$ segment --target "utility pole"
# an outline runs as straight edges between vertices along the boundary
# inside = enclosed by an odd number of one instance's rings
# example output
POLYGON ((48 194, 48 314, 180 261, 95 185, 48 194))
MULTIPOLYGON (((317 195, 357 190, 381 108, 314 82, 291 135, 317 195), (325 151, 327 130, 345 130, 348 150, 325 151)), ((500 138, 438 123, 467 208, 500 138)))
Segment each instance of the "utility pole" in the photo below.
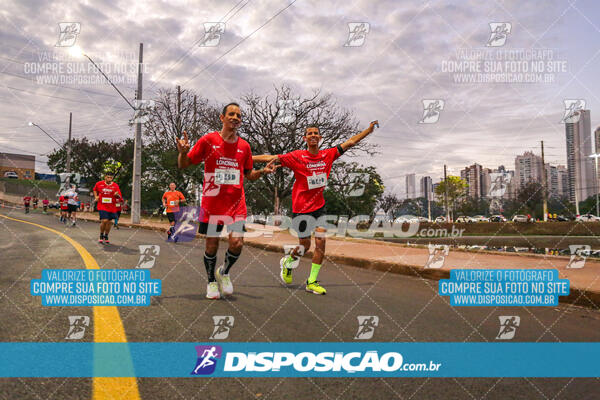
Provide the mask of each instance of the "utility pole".
POLYGON ((177 110, 176 123, 177 133, 178 137, 180 137, 182 133, 181 118, 181 88, 178 84, 177 89, 177 110))
MULTIPOLYGON (((197 95, 194 95, 194 99, 193 108, 194 111, 193 116, 193 121, 192 130, 196 132, 197 126, 197 95)), ((192 187, 194 192, 195 198, 195 205, 198 206, 200 205, 200 201, 199 197, 200 197, 198 184, 193 182, 192 187)))
POLYGON ((71 173, 71 156, 72 148, 71 144, 72 128, 72 112, 70 112, 69 125, 68 139, 67 146, 66 168, 67 175, 71 173))
MULTIPOLYGON (((132 223, 136 224, 140 224, 141 202, 141 154, 142 150, 141 127, 141 123, 138 118, 135 130, 134 149, 133 172, 132 192, 131 219, 132 223)), ((142 99, 142 76, 143 54, 143 43, 140 43, 139 48, 138 80, 138 84, 136 96, 138 109, 140 108, 142 99)))
POLYGON ((449 222, 450 218, 449 208, 448 203, 448 193, 447 174, 447 167, 445 163, 444 166, 444 186, 445 190, 444 195, 444 200, 446 211, 446 222, 449 222))
POLYGON ((548 217, 547 196, 548 192, 547 187, 548 187, 547 178, 547 173, 545 164, 544 151, 544 144, 542 139, 541 144, 541 156, 542 166, 542 170, 543 198, 543 205, 544 221, 547 222, 548 217))

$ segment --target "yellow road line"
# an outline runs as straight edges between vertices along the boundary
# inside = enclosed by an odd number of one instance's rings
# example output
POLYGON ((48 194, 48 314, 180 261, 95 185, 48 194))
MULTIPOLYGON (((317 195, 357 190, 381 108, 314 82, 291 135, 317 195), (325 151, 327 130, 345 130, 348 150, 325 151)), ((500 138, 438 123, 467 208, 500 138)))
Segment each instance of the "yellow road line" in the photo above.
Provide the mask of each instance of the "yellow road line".
MULTIPOLYGON (((93 377, 93 400, 140 400, 141 398, 135 377, 93 377)), ((127 342, 123 325, 117 307, 111 306, 93 307, 94 321, 94 342, 127 342)), ((98 264, 91 254, 79 243, 63 233, 48 227, 34 223, 1 215, 1 217, 11 220, 36 226, 56 234, 64 239, 75 248, 82 258, 87 269, 99 269, 98 264)))

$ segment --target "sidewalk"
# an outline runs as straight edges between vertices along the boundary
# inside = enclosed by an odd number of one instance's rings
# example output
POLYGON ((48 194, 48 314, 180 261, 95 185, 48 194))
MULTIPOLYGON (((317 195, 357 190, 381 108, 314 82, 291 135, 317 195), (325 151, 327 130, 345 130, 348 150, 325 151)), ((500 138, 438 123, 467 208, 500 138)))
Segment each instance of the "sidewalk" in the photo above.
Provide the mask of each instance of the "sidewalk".
MULTIPOLYGON (((403 244, 364 239, 330 237, 327 240, 325 261, 331 263, 342 263, 358 267, 415 276, 435 280, 449 278, 450 269, 462 269, 485 268, 495 269, 508 268, 557 269, 561 279, 570 279, 570 296, 560 297, 560 301, 595 307, 600 307, 600 260, 586 259, 585 267, 580 269, 565 269, 571 257, 516 253, 506 253, 457 249, 451 249, 445 260, 443 267, 439 269, 428 269, 424 268, 429 256, 427 247, 408 246, 403 244)), ((247 227, 251 234, 262 233, 257 237, 245 237, 245 244, 258 248, 283 253, 283 245, 298 245, 297 238, 276 227, 248 223, 247 227)), ((166 230, 169 222, 143 220, 141 224, 132 226, 147 229, 166 230)), ((78 213, 78 218, 89 220, 98 221, 97 213, 78 213)), ((131 226, 129 215, 119 221, 120 226, 131 226)), ((309 251, 303 258, 311 257, 313 251, 309 251)), ((565 246, 578 243, 567 242, 565 246)))

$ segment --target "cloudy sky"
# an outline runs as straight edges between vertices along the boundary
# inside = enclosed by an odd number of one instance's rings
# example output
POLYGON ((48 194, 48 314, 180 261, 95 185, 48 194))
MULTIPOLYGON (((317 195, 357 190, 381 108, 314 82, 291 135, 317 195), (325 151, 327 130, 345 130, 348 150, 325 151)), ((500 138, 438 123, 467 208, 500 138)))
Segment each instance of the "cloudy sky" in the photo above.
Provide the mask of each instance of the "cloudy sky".
POLYGON ((144 98, 151 98, 159 88, 183 85, 214 101, 228 102, 251 90, 266 94, 276 85, 287 84, 304 95, 316 90, 333 94, 341 106, 353 110, 362 127, 377 118, 381 127, 368 139, 381 146, 379 157, 358 160, 378 167, 387 189, 403 195, 405 174, 429 175, 438 181, 445 162, 453 175, 474 161, 492 169, 502 164, 514 170, 514 156, 530 149, 539 153, 540 139, 545 141, 547 162, 564 165, 566 158, 563 118, 565 99, 583 99, 591 111, 592 130, 600 124, 600 6, 595 0, 530 2, 516 1, 412 1, 270 1, 126 1, 110 0, 89 2, 24 0, 3 2, 0 32, 3 51, 0 57, 0 94, 3 104, 0 114, 0 151, 36 154, 38 171, 47 171, 44 155, 57 144, 28 121, 33 121, 61 143, 67 138, 69 112, 73 112, 73 136, 116 139, 134 135, 127 122, 133 113, 112 88, 91 80, 98 77, 86 61, 71 55, 68 47, 55 47, 59 40, 68 45, 68 38, 59 38, 59 22, 80 23, 75 44, 107 69, 127 98, 134 98, 135 74, 125 70, 136 63, 138 44, 144 42, 144 98), (205 22, 225 22, 224 30, 215 46, 198 46, 205 36, 205 22), (423 100, 442 100, 443 108, 436 117, 423 118, 423 100), (504 23, 505 36, 492 39, 490 23, 504 23), (367 35, 350 37, 350 23, 363 23, 367 35), (502 82, 481 82, 492 78, 502 82))

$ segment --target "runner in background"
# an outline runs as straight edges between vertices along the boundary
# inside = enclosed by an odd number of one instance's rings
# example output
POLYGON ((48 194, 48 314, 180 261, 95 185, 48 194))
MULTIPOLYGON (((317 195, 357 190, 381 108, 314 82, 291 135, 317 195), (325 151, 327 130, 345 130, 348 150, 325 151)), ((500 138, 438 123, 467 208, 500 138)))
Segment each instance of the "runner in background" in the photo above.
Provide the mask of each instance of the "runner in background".
POLYGON ((122 198, 120 189, 117 183, 113 182, 113 173, 109 171, 105 173, 104 180, 96 183, 93 189, 93 192, 99 215, 101 221, 100 228, 100 234, 99 243, 110 244, 108 236, 112 226, 112 222, 110 222, 116 218, 116 198, 122 198))
POLYGON ((45 197, 42 201, 43 209, 43 213, 46 214, 47 214, 49 203, 49 201, 47 197, 45 197))
POLYGON ((176 190, 176 185, 173 181, 169 185, 169 190, 164 193, 162 197, 162 203, 165 208, 167 217, 170 224, 170 227, 166 234, 168 234, 167 241, 172 240, 177 241, 177 239, 171 237, 174 231, 174 227, 176 222, 175 217, 175 213, 179 211, 179 206, 185 202, 185 198, 182 193, 176 190))
POLYGON ((65 192, 64 196, 67 202, 67 218, 71 220, 71 226, 76 226, 76 215, 77 213, 79 200, 75 185, 71 185, 70 189, 66 192, 65 192))
POLYGON ((67 219, 68 205, 66 197, 65 198, 64 193, 62 194, 61 194, 59 198, 60 216, 60 222, 67 224, 66 223, 67 219))
POLYGON ((39 201, 38 197, 34 195, 32 201, 33 204, 33 208, 35 211, 38 207, 38 201, 39 201))
POLYGON ((26 214, 29 213, 30 204, 31 200, 31 197, 27 195, 23 197, 23 202, 26 214))

